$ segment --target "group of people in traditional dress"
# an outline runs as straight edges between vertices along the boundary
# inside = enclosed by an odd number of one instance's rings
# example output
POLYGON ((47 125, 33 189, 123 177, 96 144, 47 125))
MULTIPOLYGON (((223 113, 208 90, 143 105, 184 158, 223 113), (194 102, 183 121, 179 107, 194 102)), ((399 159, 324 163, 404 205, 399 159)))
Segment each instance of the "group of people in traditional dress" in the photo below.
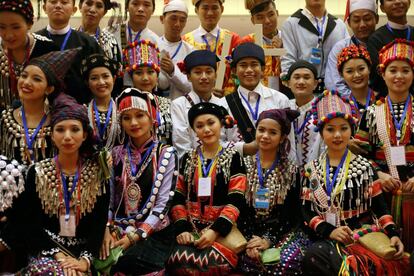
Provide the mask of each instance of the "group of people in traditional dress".
POLYGON ((34 12, 31 0, 0 0, 0 271, 25 275, 407 275, 413 274, 414 258, 410 265, 410 254, 414 249, 413 226, 414 212, 414 129, 412 88, 414 77, 414 28, 406 23, 410 0, 380 0, 379 6, 387 17, 387 24, 375 31, 378 20, 377 3, 373 0, 348 0, 345 19, 354 34, 350 37, 345 23, 327 12, 324 0, 306 0, 306 6, 287 18, 280 31, 277 26, 278 13, 275 0, 244 0, 253 24, 261 24, 261 32, 243 36, 218 26, 226 0, 192 0, 201 26, 186 34, 182 34, 188 18, 188 8, 182 0, 164 1, 160 21, 165 29, 161 38, 147 27, 155 9, 155 0, 127 0, 123 3, 99 0, 37 0, 48 18, 48 26, 33 34, 34 12), (82 17, 80 26, 74 28, 68 23, 79 7, 82 17), (100 21, 111 9, 113 13, 107 28, 101 30, 100 21), (122 20, 122 4, 126 15, 122 20))

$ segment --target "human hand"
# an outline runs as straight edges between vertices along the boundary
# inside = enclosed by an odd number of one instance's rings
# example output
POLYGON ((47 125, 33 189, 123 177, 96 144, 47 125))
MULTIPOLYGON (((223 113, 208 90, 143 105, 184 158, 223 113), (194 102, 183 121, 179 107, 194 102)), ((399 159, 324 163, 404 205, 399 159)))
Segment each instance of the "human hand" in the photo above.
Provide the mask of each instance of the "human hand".
POLYGON ((222 89, 213 88, 213 93, 216 97, 221 98, 224 96, 224 90, 222 89))
POLYGON ((282 39, 278 36, 274 36, 272 40, 272 47, 275 48, 283 48, 283 43, 282 39))
POLYGON ((411 178, 410 177, 406 183, 402 185, 402 188, 404 192, 414 192, 414 177, 411 178))
POLYGON ((160 64, 161 70, 162 70, 167 73, 171 76, 174 72, 174 64, 172 60, 167 52, 162 52, 164 53, 161 58, 160 64))
POLYGON ((110 254, 110 250, 115 247, 114 246, 115 240, 112 236, 110 232, 109 227, 106 227, 105 231, 104 236, 103 242, 100 251, 100 259, 102 260, 107 259, 110 254))
POLYGON ((191 244, 194 242, 194 236, 189 232, 184 232, 180 234, 179 234, 176 238, 178 244, 182 245, 186 245, 191 244))
POLYGON ((260 253, 258 249, 259 248, 252 248, 250 249, 246 248, 246 253, 248 257, 254 260, 259 261, 260 259, 260 253))
POLYGON ((391 175, 383 172, 378 172, 378 176, 381 181, 382 187, 382 189, 386 192, 391 192, 400 188, 402 185, 400 180, 392 177, 391 175))
POLYGON ((76 276, 83 275, 83 273, 88 271, 89 267, 89 263, 83 258, 79 260, 74 258, 70 256, 64 256, 66 257, 61 257, 57 259, 57 260, 62 268, 65 276, 76 276))
POLYGON ((249 249, 257 248, 260 252, 261 251, 268 249, 270 246, 270 245, 269 241, 265 239, 258 236, 253 235, 253 236, 248 242, 246 248, 249 249))
POLYGON ((199 249, 204 249, 212 246, 215 241, 219 235, 218 233, 211 229, 209 229, 203 233, 199 240, 194 241, 194 245, 199 249))
POLYGON ((353 233, 351 229, 347 226, 341 226, 333 230, 329 236, 330 239, 340 242, 346 245, 353 243, 353 233))
MULTIPOLYGON (((113 247, 117 247, 119 246, 123 248, 125 250, 129 248, 129 247, 133 245, 127 235, 125 235, 119 240, 114 243, 113 247)), ((134 233, 129 234, 131 235, 135 242, 139 241, 138 240, 137 238, 138 236, 138 235, 134 233)))
POLYGON ((402 257, 404 253, 404 246, 399 237, 395 236, 391 238, 391 246, 395 247, 397 250, 397 252, 393 255, 394 259, 398 259, 402 257))

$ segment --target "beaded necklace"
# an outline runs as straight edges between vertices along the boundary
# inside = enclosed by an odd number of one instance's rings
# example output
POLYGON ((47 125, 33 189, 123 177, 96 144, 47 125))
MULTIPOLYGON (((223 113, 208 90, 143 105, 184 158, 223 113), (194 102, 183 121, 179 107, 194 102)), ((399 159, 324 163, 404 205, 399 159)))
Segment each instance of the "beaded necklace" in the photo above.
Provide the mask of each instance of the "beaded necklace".
POLYGON ((398 116, 392 106, 389 96, 386 97, 385 107, 387 127, 387 131, 391 141, 391 145, 405 145, 409 143, 411 136, 411 123, 413 119, 412 98, 410 94, 407 99, 405 107, 403 111, 401 111, 400 123, 398 124, 400 128, 398 131, 396 123, 398 116))

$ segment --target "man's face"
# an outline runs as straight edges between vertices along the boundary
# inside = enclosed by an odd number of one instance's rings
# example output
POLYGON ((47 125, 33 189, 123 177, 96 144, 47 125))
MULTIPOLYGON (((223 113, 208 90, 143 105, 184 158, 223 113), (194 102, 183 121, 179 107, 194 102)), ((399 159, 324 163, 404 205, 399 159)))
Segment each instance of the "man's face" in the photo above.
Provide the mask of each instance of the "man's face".
POLYGON ((69 23, 70 18, 77 10, 76 5, 75 7, 74 2, 75 0, 46 0, 46 1, 43 6, 43 9, 49 19, 49 21, 58 24, 64 24, 69 23))
POLYGON ((405 17, 407 13, 410 6, 410 0, 384 0, 383 4, 381 5, 380 6, 381 11, 385 13, 387 15, 388 19, 397 19, 403 17, 405 17))
POLYGON ((262 24, 263 26, 263 34, 267 37, 273 37, 275 34, 277 27, 278 12, 272 3, 269 3, 266 9, 253 15, 252 14, 251 20, 253 24, 262 24))
POLYGON ((165 34, 169 34, 169 36, 176 37, 180 37, 182 32, 185 27, 187 20, 187 16, 188 15, 183 12, 177 11, 173 11, 167 13, 162 16, 161 17, 161 21, 164 25, 164 32, 165 34))
POLYGON ((195 11, 199 18, 202 27, 209 31, 215 28, 217 25, 219 21, 224 10, 224 8, 222 4, 217 0, 201 0, 199 5, 196 7, 195 11))
POLYGON ((353 32, 357 39, 361 40, 362 41, 367 41, 368 37, 374 32, 376 28, 376 24, 378 23, 378 17, 372 11, 364 9, 360 9, 362 10, 356 10, 351 13, 348 23, 353 32))
POLYGON ((249 57, 247 57, 240 60, 237 64, 235 68, 233 69, 239 80, 241 86, 249 90, 254 90, 261 80, 263 76, 263 68, 258 59, 249 57))

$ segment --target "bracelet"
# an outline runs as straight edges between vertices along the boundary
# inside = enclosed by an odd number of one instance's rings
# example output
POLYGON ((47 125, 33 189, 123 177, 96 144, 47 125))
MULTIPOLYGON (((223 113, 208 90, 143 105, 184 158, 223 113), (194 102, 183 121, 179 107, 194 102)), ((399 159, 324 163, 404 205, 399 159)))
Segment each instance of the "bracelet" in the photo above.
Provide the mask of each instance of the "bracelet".
POLYGON ((131 232, 128 232, 126 235, 131 245, 135 245, 136 242, 131 232))
POLYGON ((89 258, 88 258, 84 256, 83 256, 79 259, 84 259, 87 263, 87 271, 89 271, 91 266, 91 264, 89 258))

